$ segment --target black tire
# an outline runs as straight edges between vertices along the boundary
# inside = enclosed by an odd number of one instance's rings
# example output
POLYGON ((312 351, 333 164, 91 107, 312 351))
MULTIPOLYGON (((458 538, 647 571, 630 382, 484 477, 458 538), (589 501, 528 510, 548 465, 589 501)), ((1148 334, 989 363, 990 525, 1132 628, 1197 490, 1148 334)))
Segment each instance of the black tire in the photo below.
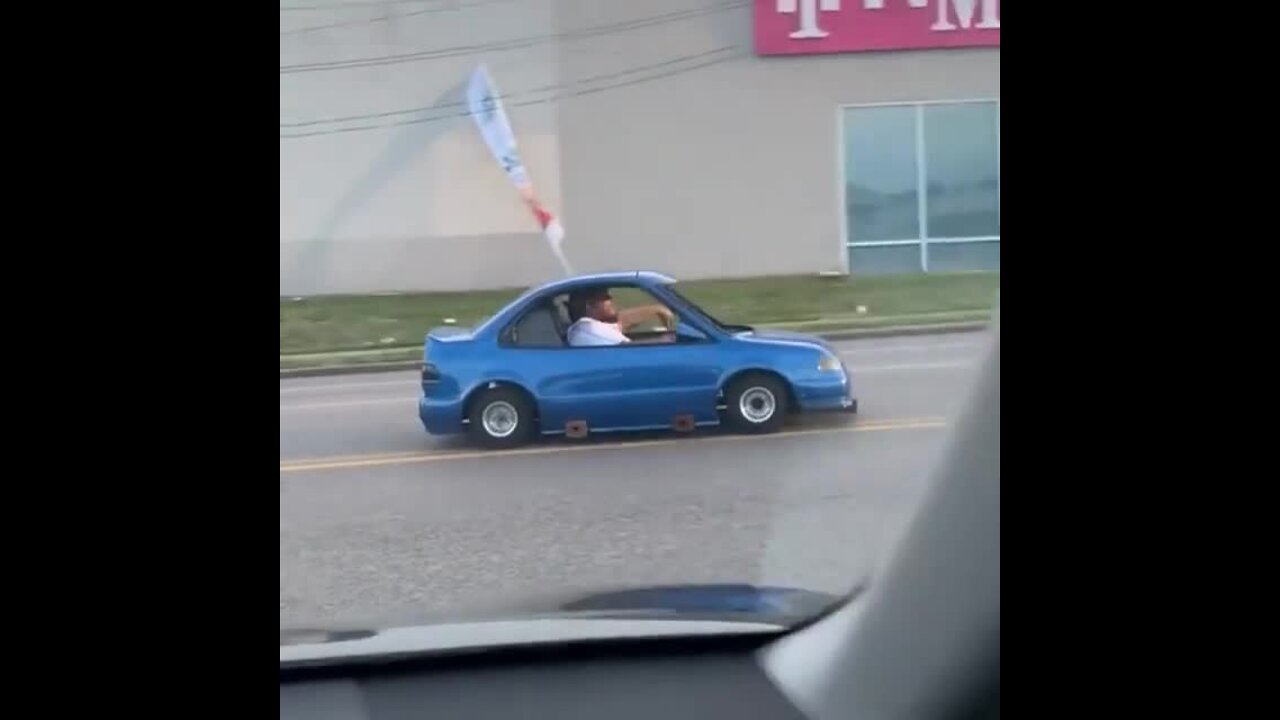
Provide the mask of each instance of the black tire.
POLYGON ((499 386, 481 391, 471 403, 468 412, 468 426, 471 437, 479 444, 485 447, 497 449, 510 448, 525 444, 533 437, 535 430, 534 408, 525 394, 510 386, 499 386), (507 429, 505 421, 514 413, 514 425, 507 429), (486 423, 486 413, 490 413, 490 422, 486 423))
POLYGON ((789 406, 789 395, 786 385, 775 376, 762 373, 749 373, 735 379, 728 384, 724 392, 726 423, 730 428, 741 432, 756 433, 769 433, 779 431, 785 422, 789 406), (748 409, 744 413, 744 403, 748 409))

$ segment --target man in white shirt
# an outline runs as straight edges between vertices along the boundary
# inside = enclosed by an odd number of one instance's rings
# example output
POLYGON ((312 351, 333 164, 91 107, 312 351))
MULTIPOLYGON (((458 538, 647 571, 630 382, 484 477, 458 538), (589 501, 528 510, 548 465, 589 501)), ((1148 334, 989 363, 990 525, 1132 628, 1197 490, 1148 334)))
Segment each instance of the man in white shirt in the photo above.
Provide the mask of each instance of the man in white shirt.
POLYGON ((624 333, 649 318, 658 318, 669 328, 674 328, 674 314, 661 304, 627 309, 620 312, 615 309, 611 295, 604 287, 572 293, 569 299, 569 311, 574 320, 566 333, 570 346, 609 346, 633 342, 624 333))

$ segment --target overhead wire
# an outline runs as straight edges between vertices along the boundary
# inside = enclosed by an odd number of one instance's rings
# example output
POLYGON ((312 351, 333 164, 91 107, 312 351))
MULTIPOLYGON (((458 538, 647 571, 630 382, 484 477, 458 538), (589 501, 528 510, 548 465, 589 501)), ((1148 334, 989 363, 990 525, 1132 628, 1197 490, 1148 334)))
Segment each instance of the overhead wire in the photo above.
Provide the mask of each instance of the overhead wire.
POLYGON ((442 3, 448 0, 342 0, 318 5, 279 5, 280 12, 308 11, 321 11, 351 8, 374 8, 383 6, 419 4, 426 3, 442 3))
POLYGON ((703 7, 558 33, 495 42, 419 51, 408 53, 325 62, 281 65, 279 69, 280 74, 332 71, 383 66, 470 55, 482 53, 526 48, 557 41, 569 41, 656 26, 739 8, 751 4, 745 0, 732 0, 703 7))
MULTIPOLYGON (((455 11, 504 3, 509 3, 515 0, 475 0, 474 2, 454 4, 448 6, 427 8, 408 12, 399 12, 393 15, 388 15, 296 28, 280 31, 281 36, 296 35, 320 30, 344 28, 403 19, 430 14, 455 11)), ((419 3, 425 0, 414 0, 419 3)))
MULTIPOLYGON (((731 55, 677 68, 664 72, 593 88, 574 90, 557 94, 546 98, 509 103, 508 107, 519 108, 552 103, 568 98, 577 97, 609 91, 675 76, 728 62, 743 57, 745 53, 739 52, 731 55)), ((468 112, 456 112, 422 118, 416 118, 387 123, 371 124, 296 133, 281 133, 281 139, 292 139, 393 128, 434 122, 470 116, 468 112)))
MULTIPOLYGON (((685 62, 723 53, 737 49, 739 45, 734 44, 698 53, 672 58, 653 64, 632 67, 618 71, 580 78, 572 82, 551 84, 514 93, 499 95, 498 99, 506 102, 517 98, 620 77, 680 64, 685 62)), ((453 101, 438 104, 373 113, 359 114, 280 123, 280 128, 297 128, 383 118, 466 106, 466 101, 453 101)))

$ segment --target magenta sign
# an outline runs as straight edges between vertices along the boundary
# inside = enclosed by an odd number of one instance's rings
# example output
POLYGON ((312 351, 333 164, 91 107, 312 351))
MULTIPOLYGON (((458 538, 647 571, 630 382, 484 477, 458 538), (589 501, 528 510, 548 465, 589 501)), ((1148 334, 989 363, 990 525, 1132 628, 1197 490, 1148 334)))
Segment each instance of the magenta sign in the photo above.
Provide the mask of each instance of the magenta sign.
POLYGON ((754 29, 756 52, 761 55, 814 54, 967 47, 999 47, 1000 41, 999 0, 754 0, 754 29))

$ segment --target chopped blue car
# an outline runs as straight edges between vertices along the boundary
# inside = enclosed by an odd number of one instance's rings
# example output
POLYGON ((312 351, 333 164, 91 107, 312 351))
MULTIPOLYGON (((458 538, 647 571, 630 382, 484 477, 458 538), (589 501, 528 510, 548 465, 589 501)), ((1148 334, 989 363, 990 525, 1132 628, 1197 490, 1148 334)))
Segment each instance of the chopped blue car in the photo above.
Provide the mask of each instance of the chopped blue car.
POLYGON ((739 431, 759 433, 778 431, 788 414, 827 411, 857 413, 857 400, 850 372, 833 347, 820 337, 722 323, 678 292, 675 280, 659 273, 642 271, 587 275, 557 280, 529 290, 474 329, 448 326, 430 330, 425 339, 418 417, 430 435, 470 434, 482 445, 499 448, 514 447, 541 435, 565 435, 576 438, 595 433, 670 429, 685 432, 701 427, 725 425, 739 431), (675 327, 628 331, 632 343, 611 346, 579 347, 568 345, 565 335, 571 322, 567 305, 569 293, 589 289, 621 290, 627 288, 646 294, 672 311, 675 327))

